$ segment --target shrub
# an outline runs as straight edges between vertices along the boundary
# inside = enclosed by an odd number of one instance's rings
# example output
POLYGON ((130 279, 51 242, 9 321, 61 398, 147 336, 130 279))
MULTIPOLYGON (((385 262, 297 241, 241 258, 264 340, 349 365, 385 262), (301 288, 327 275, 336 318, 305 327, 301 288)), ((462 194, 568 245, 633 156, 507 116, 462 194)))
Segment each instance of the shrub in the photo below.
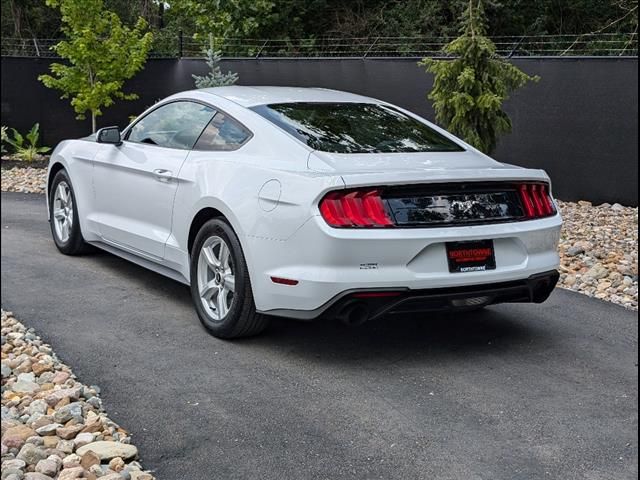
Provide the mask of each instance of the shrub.
POLYGON ((15 148, 15 154, 19 159, 30 162, 37 159, 38 155, 46 153, 52 150, 48 147, 38 147, 39 133, 39 124, 35 123, 28 133, 24 136, 12 127, 13 137, 11 140, 7 135, 6 141, 15 148))
POLYGON ((8 132, 7 134, 8 128, 5 126, 1 126, 1 136, 0 149, 0 153, 7 153, 7 151, 5 148, 5 143, 8 143, 8 132))

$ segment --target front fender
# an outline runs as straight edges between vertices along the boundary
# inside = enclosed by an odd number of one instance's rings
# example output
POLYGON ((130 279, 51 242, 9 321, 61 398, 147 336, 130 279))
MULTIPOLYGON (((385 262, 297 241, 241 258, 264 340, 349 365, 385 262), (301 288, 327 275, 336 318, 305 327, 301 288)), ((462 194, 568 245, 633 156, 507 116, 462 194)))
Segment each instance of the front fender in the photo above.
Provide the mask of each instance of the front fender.
POLYGON ((65 169, 72 183, 76 200, 76 205, 82 233, 86 237, 91 237, 86 220, 93 208, 94 199, 93 188, 93 161, 100 145, 94 142, 83 140, 65 140, 58 144, 51 155, 47 171, 47 181, 45 191, 47 210, 47 217, 49 221, 49 207, 50 185, 54 174, 61 169, 65 169))

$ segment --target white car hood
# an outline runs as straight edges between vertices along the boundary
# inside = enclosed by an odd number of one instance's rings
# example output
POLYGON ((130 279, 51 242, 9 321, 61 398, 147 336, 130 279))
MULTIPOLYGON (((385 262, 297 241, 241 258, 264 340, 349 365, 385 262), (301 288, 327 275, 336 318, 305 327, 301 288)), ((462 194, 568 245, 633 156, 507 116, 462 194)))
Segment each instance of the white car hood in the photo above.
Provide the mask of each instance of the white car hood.
POLYGON ((346 187, 377 184, 381 185, 404 184, 427 182, 467 181, 480 180, 484 181, 517 180, 539 180, 550 181, 544 170, 533 170, 498 162, 479 152, 468 150, 462 152, 404 153, 382 154, 341 154, 313 151, 308 157, 308 168, 313 171, 330 173, 341 176, 346 187))

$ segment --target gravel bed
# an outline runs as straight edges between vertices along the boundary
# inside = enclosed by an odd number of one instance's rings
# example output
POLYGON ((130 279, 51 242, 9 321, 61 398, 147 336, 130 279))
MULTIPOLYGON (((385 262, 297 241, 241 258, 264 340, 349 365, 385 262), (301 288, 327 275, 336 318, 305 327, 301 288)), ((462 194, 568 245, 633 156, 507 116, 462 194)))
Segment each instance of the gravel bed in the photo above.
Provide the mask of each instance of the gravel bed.
MULTIPOLYGON (((560 269, 561 275, 559 286, 573 290, 601 299, 607 300, 634 310, 638 310, 638 208, 624 207, 618 204, 594 206, 589 202, 569 202, 557 201, 565 221, 560 244, 561 265, 560 269)), ((46 169, 26 167, 20 168, 2 169, 1 187, 3 191, 44 193, 46 180, 46 169)))
POLYGON ((136 460, 138 452, 127 432, 109 419, 103 410, 98 386, 87 386, 77 381, 70 368, 60 361, 50 347, 39 338, 32 329, 28 329, 9 312, 1 311, 1 353, 2 392, 1 399, 1 464, 3 480, 66 480, 77 479, 96 480, 154 480, 153 474, 144 471, 136 460))
POLYGON ((25 193, 45 193, 46 179, 47 168, 21 167, 14 167, 9 169, 2 168, 0 171, 1 175, 1 190, 5 191, 25 193))
POLYGON ((557 201, 564 219, 559 250, 561 257, 560 274, 561 272, 560 286, 621 305, 634 310, 638 310, 638 208, 624 207, 618 204, 593 206, 590 202, 582 201, 576 203, 557 201))

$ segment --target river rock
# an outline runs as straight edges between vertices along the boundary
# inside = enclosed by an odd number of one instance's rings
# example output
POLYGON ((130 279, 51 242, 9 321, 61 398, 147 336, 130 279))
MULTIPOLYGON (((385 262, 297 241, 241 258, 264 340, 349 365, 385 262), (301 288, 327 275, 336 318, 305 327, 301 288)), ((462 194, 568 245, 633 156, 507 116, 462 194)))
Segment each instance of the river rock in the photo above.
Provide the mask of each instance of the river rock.
POLYGON ((96 441, 98 442, 93 442, 77 449, 77 454, 81 456, 85 453, 90 450, 97 454, 100 457, 101 461, 108 461, 116 457, 120 457, 125 460, 136 457, 138 452, 135 446, 118 442, 106 441, 96 441))

